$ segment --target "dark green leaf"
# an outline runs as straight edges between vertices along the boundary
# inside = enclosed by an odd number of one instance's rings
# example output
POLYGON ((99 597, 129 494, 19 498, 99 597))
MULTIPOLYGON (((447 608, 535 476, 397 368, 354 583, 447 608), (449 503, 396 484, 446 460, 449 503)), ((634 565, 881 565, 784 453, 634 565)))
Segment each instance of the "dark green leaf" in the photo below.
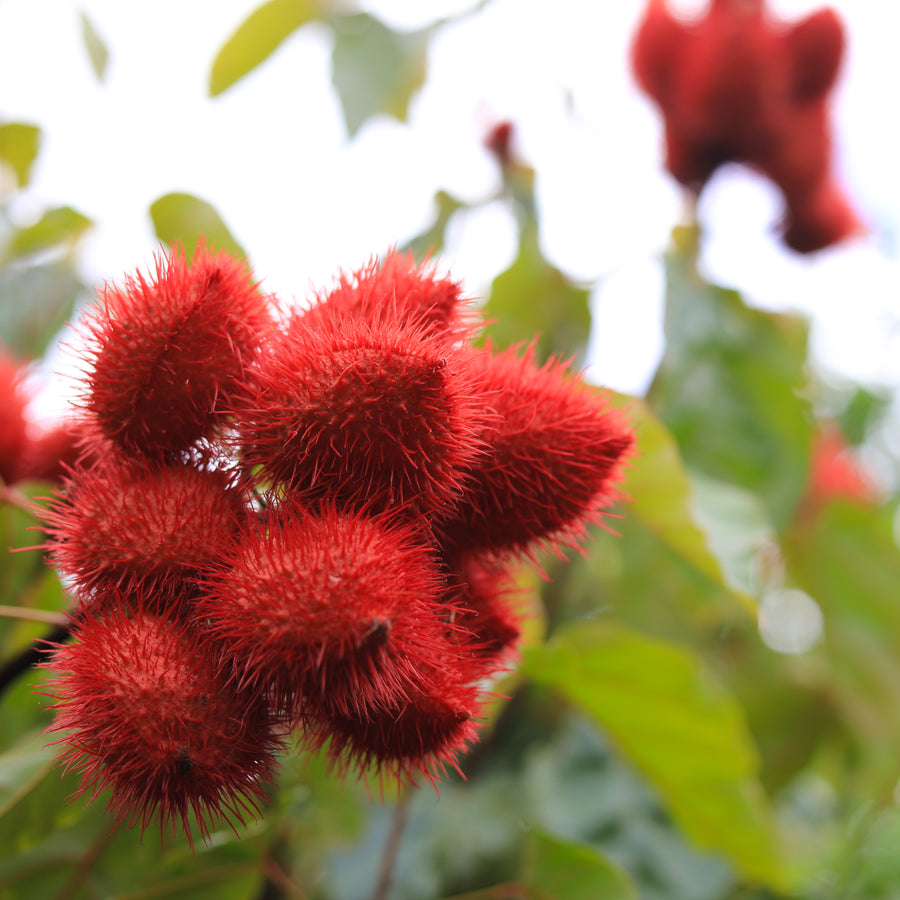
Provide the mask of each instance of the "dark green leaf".
POLYGON ((84 288, 70 262, 62 261, 39 266, 0 269, 0 338, 19 357, 37 357, 43 354, 51 340, 70 317, 77 298, 84 288))
POLYGON ((86 13, 83 10, 80 14, 83 37, 93 70, 98 80, 103 81, 109 59, 109 53, 106 45, 86 13))
POLYGON ((523 232, 518 256, 513 265, 494 280, 484 313, 490 322, 485 332, 495 346, 504 347, 519 343, 528 343, 537 337, 537 359, 542 360, 551 355, 580 358, 586 345, 590 324, 587 290, 573 285, 561 272, 546 261, 539 250, 535 229, 528 227, 523 232))
POLYGON ((31 226, 20 230, 15 233, 4 255, 8 258, 20 257, 39 252, 63 243, 73 244, 94 224, 91 220, 67 205, 46 211, 39 221, 31 226))
POLYGON ((527 885, 536 889, 549 898, 564 898, 568 900, 637 900, 637 892, 625 873, 594 849, 583 844, 559 839, 547 834, 536 831, 531 834, 522 880, 527 885))
POLYGON ((255 10, 239 27, 220 49, 213 63, 209 79, 209 96, 217 96, 264 61, 297 29, 320 16, 320 3, 315 0, 271 0, 255 10))
POLYGON ((584 622, 563 629, 544 647, 531 648, 524 658, 525 673, 535 681, 555 688, 605 730, 659 792, 684 831, 702 846, 723 852, 748 878, 775 885, 784 884, 772 821, 757 777, 758 761, 740 709, 691 652, 675 645, 649 638, 612 623, 584 622))
POLYGON ((675 435, 688 468, 760 494, 778 531, 787 524, 803 492, 809 463, 811 408, 800 394, 806 385, 807 323, 797 317, 773 314, 748 308, 737 293, 705 283, 696 272, 690 235, 679 233, 683 246, 669 257, 667 269, 666 352, 650 394, 651 405, 675 435))
POLYGON ((32 125, 21 123, 7 123, 0 126, 0 161, 7 163, 13 170, 16 176, 18 186, 23 187, 28 184, 32 165, 38 154, 41 137, 40 129, 32 125))
POLYGON ((422 85, 426 72, 426 50, 429 30, 402 34, 392 31, 367 13, 337 18, 334 22, 336 37, 333 54, 333 83, 340 99, 347 128, 352 137, 364 121, 375 114, 383 113, 404 121, 412 94, 422 85))
POLYGON ((213 206, 198 197, 184 193, 170 193, 154 201, 150 208, 150 212, 157 237, 166 245, 179 244, 183 246, 188 257, 191 258, 200 241, 205 242, 206 246, 218 250, 226 250, 238 256, 246 258, 247 254, 231 233, 213 206))

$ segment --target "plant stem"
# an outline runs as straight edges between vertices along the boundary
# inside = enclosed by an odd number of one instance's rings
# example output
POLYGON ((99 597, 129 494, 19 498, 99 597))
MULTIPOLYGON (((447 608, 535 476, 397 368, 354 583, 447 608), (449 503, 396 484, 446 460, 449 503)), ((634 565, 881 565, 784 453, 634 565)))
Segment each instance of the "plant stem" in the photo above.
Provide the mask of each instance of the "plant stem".
POLYGON ((98 834, 90 846, 81 857, 75 870, 56 896, 56 900, 69 900, 75 896, 90 874, 92 868, 108 847, 114 835, 114 831, 107 822, 98 834))
POLYGON ((378 878, 370 900, 387 900, 395 865, 403 835, 408 819, 411 802, 414 790, 408 785, 402 788, 394 809, 390 828, 385 845, 378 878))
POLYGON ((22 607, 0 605, 0 617, 15 618, 51 624, 59 626, 67 626, 69 622, 68 617, 61 613, 52 611, 33 609, 22 607))

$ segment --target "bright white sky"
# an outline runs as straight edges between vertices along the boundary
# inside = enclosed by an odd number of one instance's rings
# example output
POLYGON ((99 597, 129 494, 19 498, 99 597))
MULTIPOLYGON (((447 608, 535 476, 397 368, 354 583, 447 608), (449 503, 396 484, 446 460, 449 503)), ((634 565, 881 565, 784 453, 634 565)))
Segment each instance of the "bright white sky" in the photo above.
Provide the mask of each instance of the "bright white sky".
MULTIPOLYGON (((471 202, 487 197, 497 187, 498 173, 480 143, 487 126, 503 118, 517 122, 522 152, 537 168, 545 252, 573 277, 604 282, 594 295, 598 320, 592 377, 624 391, 641 392, 661 350, 659 255, 681 210, 681 194, 661 169, 661 129, 655 110, 635 91, 627 65, 627 44, 644 2, 493 0, 483 12, 449 27, 432 46, 427 85, 413 103, 408 125, 384 119, 372 122, 349 144, 330 79, 329 32, 313 25, 298 32, 264 65, 215 101, 205 96, 209 68, 218 48, 260 0, 133 0, 0 0, 0 120, 26 120, 42 126, 46 138, 32 185, 15 211, 23 223, 49 205, 70 204, 98 222, 85 247, 86 278, 99 282, 147 264, 156 246, 147 209, 152 201, 170 191, 189 191, 213 203, 243 245, 269 288, 285 296, 306 296, 309 286, 327 284, 338 267, 350 268, 421 231, 431 222, 433 193, 441 187, 471 202), (113 54, 104 84, 96 82, 82 43, 78 10, 85 9, 113 54)), ((900 115, 894 94, 900 81, 900 55, 896 51, 900 5, 879 0, 835 0, 848 26, 851 48, 836 109, 840 172, 872 232, 864 238, 811 259, 785 253, 771 234, 779 215, 778 196, 760 178, 741 172, 724 173, 711 184, 699 211, 710 236, 702 258, 707 273, 770 309, 801 309, 815 314, 815 349, 825 364, 855 379, 900 384, 900 115)), ((515 253, 515 229, 508 210, 494 203, 456 221, 443 260, 474 294, 482 293, 515 253)), ((415 27, 473 5, 473 0, 369 0, 361 5, 395 27, 415 27)), ((811 0, 778 0, 771 8, 789 19, 822 5, 811 0)))

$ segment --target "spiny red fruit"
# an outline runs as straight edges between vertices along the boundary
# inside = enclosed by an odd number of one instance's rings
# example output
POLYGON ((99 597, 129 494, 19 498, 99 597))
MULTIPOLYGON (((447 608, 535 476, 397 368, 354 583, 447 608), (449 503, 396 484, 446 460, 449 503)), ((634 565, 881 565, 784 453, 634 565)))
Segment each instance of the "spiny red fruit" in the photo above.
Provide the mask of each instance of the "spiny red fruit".
POLYGON ((834 499, 850 500, 862 504, 871 504, 877 501, 877 490, 870 477, 853 457, 846 440, 836 425, 826 425, 817 432, 814 440, 810 473, 807 491, 809 502, 815 504, 834 499))
POLYGON ((212 435, 221 421, 223 410, 229 407, 264 334, 271 328, 270 302, 257 287, 245 263, 222 252, 214 254, 201 246, 190 263, 182 250, 157 258, 155 276, 148 278, 139 272, 126 278, 122 285, 107 284, 100 294, 100 302, 89 314, 86 331, 94 362, 87 376, 89 390, 85 406, 94 414, 104 434, 131 455, 168 456, 184 451, 200 439, 212 435))
POLYGON ((639 84, 658 105, 665 120, 667 168, 682 183, 698 194, 718 167, 732 161, 750 165, 769 177, 783 192, 787 209, 786 244, 799 252, 812 252, 858 231, 858 223, 845 199, 827 204, 813 202, 812 198, 840 194, 833 180, 829 95, 835 84, 844 49, 844 33, 839 17, 826 8, 789 27, 773 19, 759 0, 713 0, 706 14, 694 22, 682 22, 674 17, 663 0, 650 0, 633 45, 633 67, 639 84), (792 229, 792 220, 803 222, 792 229))
POLYGON ((197 618, 229 648, 239 681, 269 690, 278 707, 296 711, 300 693, 326 694, 345 715, 391 703, 422 680, 425 664, 448 643, 438 601, 444 584, 430 548, 422 543, 418 529, 385 516, 371 518, 357 513, 344 513, 331 506, 305 511, 293 503, 265 528, 250 529, 236 538, 231 552, 197 604, 197 618))
POLYGON ((313 718, 309 739, 313 746, 327 746, 327 752, 340 772, 353 765, 362 771, 371 770, 379 778, 391 777, 399 783, 414 782, 421 775, 432 784, 445 772, 447 764, 458 771, 457 757, 477 738, 477 721, 480 711, 478 687, 463 680, 451 668, 437 671, 426 686, 395 701, 394 705, 372 711, 367 717, 348 716, 327 708, 319 709, 317 718, 313 718))
POLYGON ((455 513, 442 527, 449 547, 506 553, 530 552, 536 542, 553 544, 576 541, 583 535, 585 522, 596 519, 614 496, 623 461, 633 445, 633 436, 619 412, 609 407, 602 397, 567 371, 564 361, 551 360, 540 368, 533 364, 531 350, 520 357, 514 348, 495 355, 486 350, 476 356, 485 376, 485 387, 496 414, 495 423, 484 435, 491 450, 473 471, 471 484, 455 513))
POLYGON ((27 443, 27 423, 25 415, 25 407, 26 399, 22 382, 22 369, 0 346, 0 482, 11 483, 17 479, 27 443))
POLYGON ((174 831, 180 826, 192 843, 191 815, 205 840, 213 822, 221 817, 243 823, 245 814, 257 815, 257 801, 264 800, 263 784, 272 780, 279 741, 270 731, 268 711, 259 697, 242 694, 219 677, 215 657, 182 627, 140 611, 121 611, 98 618, 88 617, 74 629, 75 643, 56 647, 48 664, 55 676, 47 692, 56 699, 57 718, 51 730, 68 732, 58 741, 66 747, 61 762, 82 772, 78 794, 88 794, 92 800, 108 786, 114 791, 108 805, 120 821, 146 829, 158 811, 161 830, 170 822, 174 831))
POLYGON ((86 599, 113 586, 127 593, 136 592, 162 606, 176 597, 194 592, 194 580, 218 558, 222 547, 247 518, 243 494, 228 473, 178 463, 163 464, 108 458, 94 467, 75 470, 45 516, 52 561, 59 573, 72 579, 86 599))
POLYGON ((325 327, 333 329, 335 324, 345 327, 348 322, 363 322, 375 327, 391 324, 414 328, 428 334, 460 339, 470 336, 474 322, 460 283, 446 277, 439 277, 427 261, 417 265, 412 254, 392 250, 381 260, 375 260, 350 275, 342 274, 336 286, 319 302, 305 312, 303 318, 305 324, 313 328, 319 328, 321 323, 328 323, 325 327))
POLYGON ((308 499, 318 498, 358 507, 405 508, 412 514, 427 515, 454 503, 464 485, 467 470, 483 450, 479 437, 485 412, 470 367, 470 355, 424 330, 389 324, 374 326, 360 320, 306 322, 305 317, 290 323, 287 335, 261 363, 251 398, 235 415, 245 465, 259 468, 264 479, 299 492, 308 499))
POLYGON ((494 561, 484 561, 470 553, 453 565, 448 587, 446 603, 454 609, 459 624, 466 630, 465 645, 477 660, 484 664, 484 675, 490 675, 513 659, 521 634, 521 614, 516 605, 517 588, 508 570, 494 561))

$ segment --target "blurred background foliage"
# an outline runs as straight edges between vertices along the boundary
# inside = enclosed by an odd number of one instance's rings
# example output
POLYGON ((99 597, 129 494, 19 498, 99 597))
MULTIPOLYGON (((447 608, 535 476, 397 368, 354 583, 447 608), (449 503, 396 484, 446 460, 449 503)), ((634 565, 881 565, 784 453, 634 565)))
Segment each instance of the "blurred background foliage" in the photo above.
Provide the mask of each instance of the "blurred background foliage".
MULTIPOLYGON (((705 282, 696 266, 699 234, 689 222, 674 231, 666 262, 665 354, 646 397, 610 396, 632 418, 639 444, 614 514, 570 560, 544 559, 545 574, 521 573, 534 613, 519 667, 500 683, 479 743, 440 788, 382 800, 360 783, 337 781, 320 759, 286 756, 265 817, 236 835, 224 828, 192 853, 183 839, 110 829, 103 800, 66 802, 76 778, 59 772, 43 731, 52 714, 42 706, 39 670, 20 675, 16 667, 32 643, 67 604, 63 589, 36 549, 3 554, 0 603, 35 615, 0 618, 0 898, 154 898, 474 900, 766 900, 884 900, 900 896, 900 815, 896 793, 900 754, 900 557, 896 537, 897 493, 891 471, 876 484, 858 462, 859 451, 881 438, 886 399, 862 386, 823 380, 807 358, 807 323, 800 317, 751 309, 738 293, 705 282)), ((313 19, 334 29, 333 78, 350 135, 378 112, 402 118, 424 75, 425 49, 441 22, 415 33, 397 33, 372 17, 312 0, 271 0, 249 17, 210 63, 209 94, 221 94, 274 51, 290 33, 313 19)), ((5 213, 40 151, 41 131, 34 123, 0 123, 0 338, 23 364, 39 362, 91 291, 78 276, 78 246, 92 221, 71 207, 48 208, 30 228, 16 228, 5 213)), ((589 336, 588 284, 574 284, 542 256, 533 172, 514 150, 514 129, 506 122, 486 138, 503 176, 500 195, 514 207, 519 225, 519 252, 485 297, 486 337, 497 347, 536 341, 537 356, 561 355, 583 365, 589 336)), ((200 234, 249 258, 208 201, 183 192, 158 198, 149 211, 159 240, 194 247, 200 234)), ((47 493, 48 485, 27 481, 8 489, 0 513, 4 550, 36 543, 24 501, 47 493)), ((409 246, 439 256, 447 223, 467 203, 441 192, 434 223, 409 246)), ((86 17, 83 37, 98 79, 103 78, 109 51, 86 17)))

